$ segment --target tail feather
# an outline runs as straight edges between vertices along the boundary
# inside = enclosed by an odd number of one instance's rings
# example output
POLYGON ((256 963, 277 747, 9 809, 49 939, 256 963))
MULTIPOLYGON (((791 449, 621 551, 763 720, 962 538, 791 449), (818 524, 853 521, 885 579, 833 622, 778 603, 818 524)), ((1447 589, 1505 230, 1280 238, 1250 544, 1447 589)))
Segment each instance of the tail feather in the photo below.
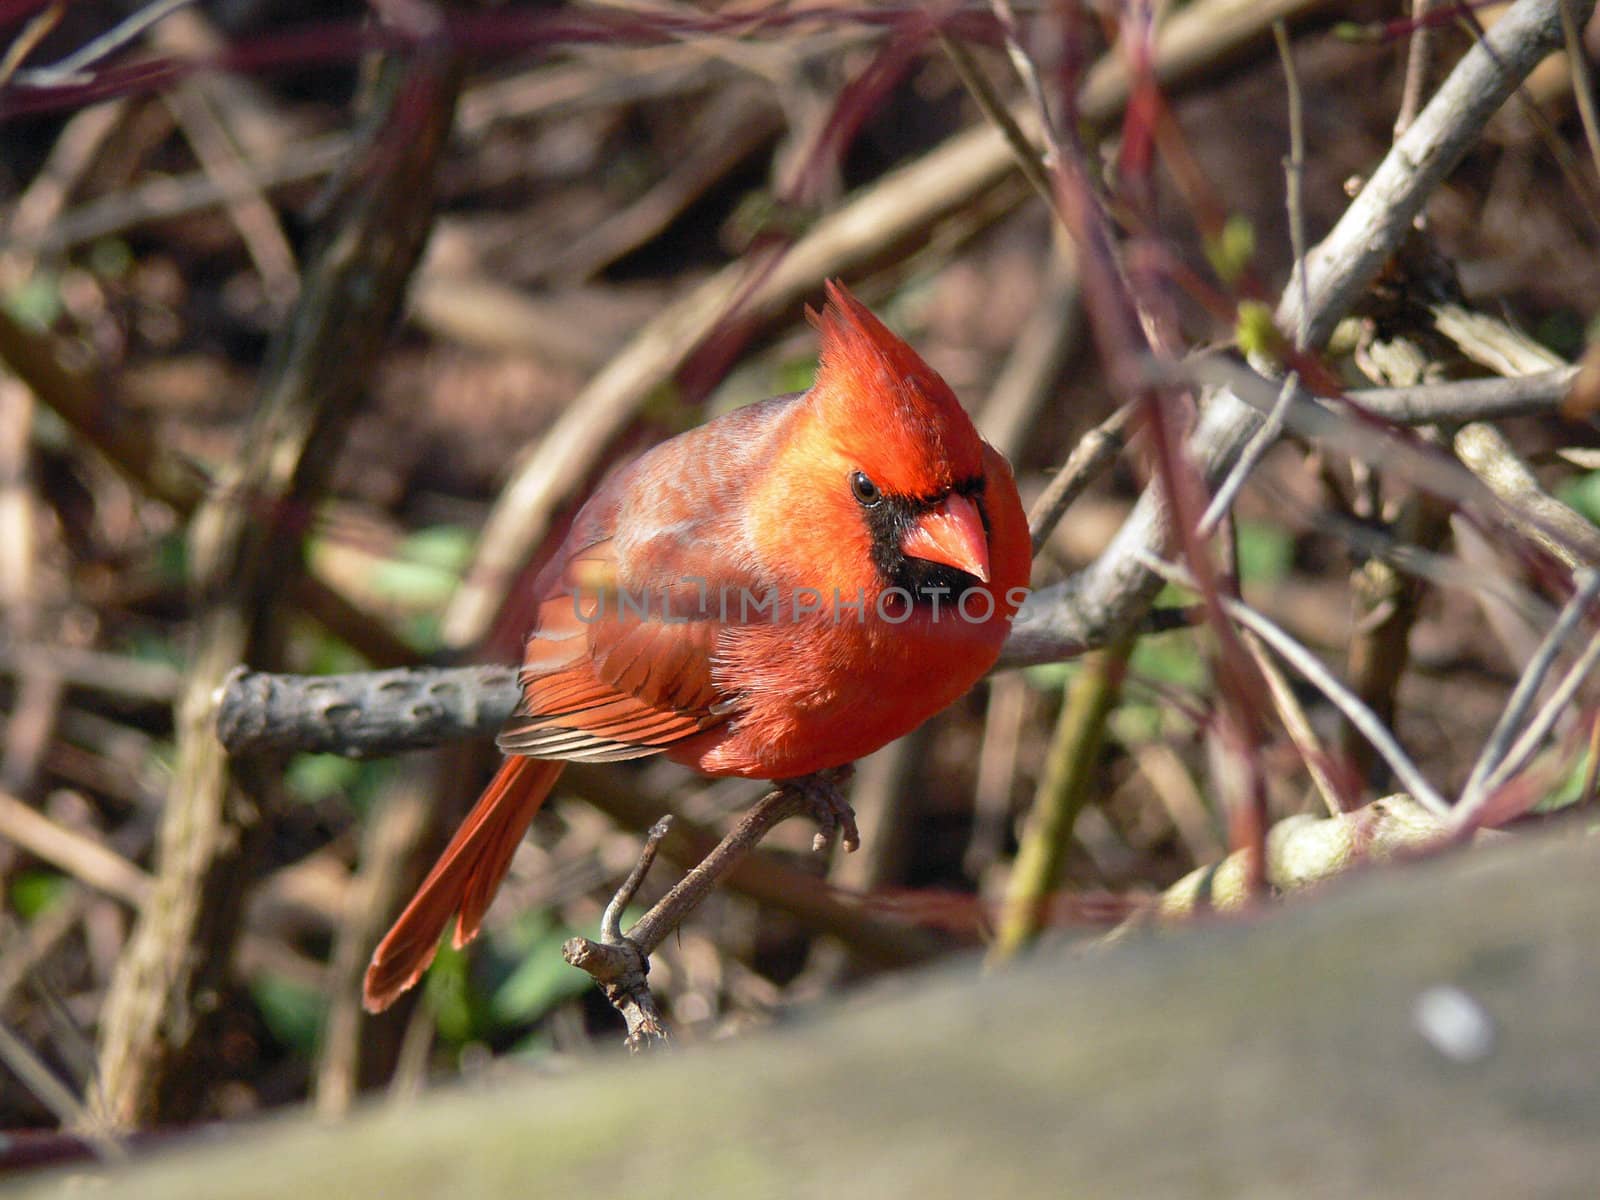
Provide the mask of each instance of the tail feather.
POLYGON ((459 913, 453 944, 459 948, 473 938, 526 830, 565 766, 563 762, 515 756, 507 758, 410 902, 375 951, 365 976, 364 1005, 369 1012, 382 1012, 418 981, 435 956, 439 939, 451 916, 459 913))

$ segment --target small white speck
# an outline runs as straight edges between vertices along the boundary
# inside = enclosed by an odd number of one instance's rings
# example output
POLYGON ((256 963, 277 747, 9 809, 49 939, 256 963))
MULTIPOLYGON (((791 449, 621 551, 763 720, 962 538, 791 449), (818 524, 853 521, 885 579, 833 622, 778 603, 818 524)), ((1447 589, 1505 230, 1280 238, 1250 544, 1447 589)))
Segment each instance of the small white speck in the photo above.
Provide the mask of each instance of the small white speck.
POLYGON ((1413 1020, 1418 1030, 1432 1047, 1447 1058, 1460 1062, 1477 1062, 1487 1057, 1494 1048, 1495 1030, 1493 1020, 1478 1001, 1461 988, 1453 985, 1437 985, 1420 992, 1413 1009, 1413 1020))

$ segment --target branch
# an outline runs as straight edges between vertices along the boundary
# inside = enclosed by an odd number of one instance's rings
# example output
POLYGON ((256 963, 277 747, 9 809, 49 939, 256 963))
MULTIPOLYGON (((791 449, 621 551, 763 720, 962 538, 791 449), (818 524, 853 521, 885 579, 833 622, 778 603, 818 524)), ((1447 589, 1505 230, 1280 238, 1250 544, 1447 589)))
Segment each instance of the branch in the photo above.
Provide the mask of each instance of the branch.
MULTIPOLYGON (((1327 238, 1314 248, 1281 299, 1275 316, 1280 329, 1305 331, 1309 350, 1321 346, 1405 237, 1429 196, 1476 140, 1486 122, 1534 66, 1561 44, 1560 0, 1519 0, 1485 38, 1467 53, 1410 128, 1397 142, 1327 238)), ((1019 614, 1002 659, 1008 666, 1047 661, 1069 648, 1101 644, 1136 621, 1160 587, 1159 578, 1140 563, 1141 555, 1161 552, 1168 536, 1165 506, 1158 489, 1148 489, 1103 555, 1078 575, 1034 594, 1019 614)), ((1261 424, 1260 414, 1230 391, 1214 394, 1189 442, 1188 451, 1210 487, 1220 483, 1261 424)))

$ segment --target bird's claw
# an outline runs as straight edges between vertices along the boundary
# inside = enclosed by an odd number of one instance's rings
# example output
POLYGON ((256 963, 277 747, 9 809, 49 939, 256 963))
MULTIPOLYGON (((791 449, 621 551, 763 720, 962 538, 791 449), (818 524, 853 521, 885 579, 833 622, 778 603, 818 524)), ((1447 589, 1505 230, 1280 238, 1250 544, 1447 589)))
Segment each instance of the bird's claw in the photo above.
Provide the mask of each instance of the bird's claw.
POLYGON ((859 849, 860 841, 854 810, 845 797, 842 787, 854 770, 849 766, 819 772, 796 781, 795 785, 806 802, 809 814, 819 827, 813 839, 813 849, 818 852, 826 850, 837 832, 841 835, 841 841, 847 853, 859 849))

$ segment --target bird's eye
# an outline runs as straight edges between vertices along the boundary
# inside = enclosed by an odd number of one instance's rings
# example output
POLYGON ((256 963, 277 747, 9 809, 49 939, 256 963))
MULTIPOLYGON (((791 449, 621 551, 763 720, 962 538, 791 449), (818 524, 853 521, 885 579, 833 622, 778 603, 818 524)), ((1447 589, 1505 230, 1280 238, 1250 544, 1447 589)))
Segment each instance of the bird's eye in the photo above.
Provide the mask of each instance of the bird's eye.
POLYGON ((864 473, 860 471, 854 471, 850 478, 851 489, 856 500, 865 507, 870 507, 877 504, 882 499, 882 493, 875 483, 864 473))

